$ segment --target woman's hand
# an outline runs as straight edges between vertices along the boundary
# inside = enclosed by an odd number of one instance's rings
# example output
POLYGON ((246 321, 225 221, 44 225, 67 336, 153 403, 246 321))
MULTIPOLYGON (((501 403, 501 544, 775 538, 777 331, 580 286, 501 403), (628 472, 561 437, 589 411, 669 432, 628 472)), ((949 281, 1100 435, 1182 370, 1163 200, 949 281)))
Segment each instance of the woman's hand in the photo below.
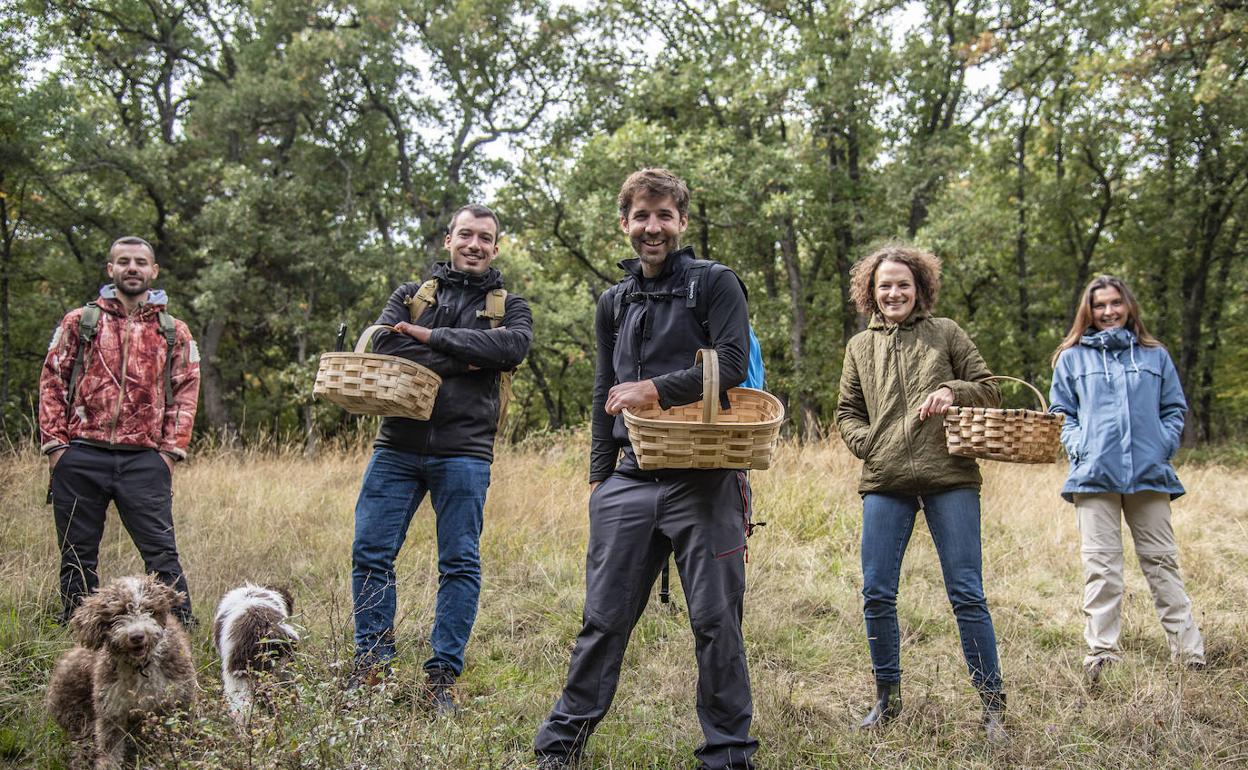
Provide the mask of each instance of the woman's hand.
POLYGON ((954 395, 951 389, 946 386, 942 386, 928 395, 924 402, 920 406, 918 410, 918 416, 920 420, 926 420, 929 416, 938 415, 944 415, 953 403, 954 395))

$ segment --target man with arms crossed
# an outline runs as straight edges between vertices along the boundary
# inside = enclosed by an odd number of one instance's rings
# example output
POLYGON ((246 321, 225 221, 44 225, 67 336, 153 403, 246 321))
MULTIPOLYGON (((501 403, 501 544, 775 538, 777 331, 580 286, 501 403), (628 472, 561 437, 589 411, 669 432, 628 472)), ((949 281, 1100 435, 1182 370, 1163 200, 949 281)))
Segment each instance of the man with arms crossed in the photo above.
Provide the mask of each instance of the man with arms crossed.
POLYGON ((701 769, 750 768, 757 743, 750 735, 752 704, 741 626, 744 584, 744 554, 749 512, 744 475, 732 470, 639 470, 620 411, 656 402, 665 408, 700 401, 703 385, 702 364, 693 365, 697 349, 714 347, 718 353, 722 391, 745 379, 748 353, 748 312, 743 286, 730 268, 696 260, 692 249, 679 247, 688 220, 689 192, 684 182, 663 169, 644 169, 628 177, 619 195, 620 224, 638 258, 620 263, 627 276, 599 299, 596 321, 597 355, 593 396, 588 548, 583 626, 573 651, 565 690, 537 734, 535 746, 540 768, 571 768, 581 756, 586 740, 605 715, 614 696, 626 645, 662 566, 673 552, 688 606, 698 664, 697 712, 706 740, 695 752, 701 769), (700 319, 691 296, 706 309, 700 319))
POLYGON ((428 698, 439 713, 455 713, 452 686, 464 667, 464 653, 476 615, 481 583, 479 544, 500 406, 500 380, 523 361, 532 340, 532 318, 528 304, 521 297, 503 292, 502 273, 490 266, 498 252, 498 218, 485 206, 469 205, 454 212, 444 242, 450 260, 435 265, 431 281, 406 283, 393 293, 376 323, 393 326, 396 332, 379 331, 374 347, 375 352, 404 357, 427 367, 443 377, 429 421, 384 417, 356 504, 352 586, 356 657, 352 684, 372 683, 387 672, 395 651, 396 582, 394 564, 414 514, 428 492, 436 518, 439 580, 431 638, 432 654, 424 665, 428 698), (502 306, 502 318, 490 319, 491 307, 502 306))
POLYGON ((115 502, 120 519, 141 554, 145 569, 186 596, 176 612, 184 623, 191 621, 191 603, 174 536, 171 481, 174 463, 185 459, 197 406, 200 358, 187 325, 165 313, 166 292, 149 288, 160 272, 150 243, 130 235, 113 242, 105 268, 113 283, 102 287, 98 299, 65 315, 53 336, 40 377, 39 423, 42 451, 49 456, 50 493, 60 554, 61 621, 67 621, 84 597, 98 588, 98 553, 109 502, 115 502))

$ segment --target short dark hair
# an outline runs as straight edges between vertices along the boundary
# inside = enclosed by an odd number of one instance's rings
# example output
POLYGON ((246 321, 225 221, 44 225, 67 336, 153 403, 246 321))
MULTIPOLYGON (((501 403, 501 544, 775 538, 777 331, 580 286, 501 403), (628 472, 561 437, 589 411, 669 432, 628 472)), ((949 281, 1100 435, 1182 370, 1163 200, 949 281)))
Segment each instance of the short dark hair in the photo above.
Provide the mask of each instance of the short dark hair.
POLYGON ((913 275, 916 291, 915 306, 917 310, 930 312, 936 303, 941 285, 941 260, 931 252, 902 243, 886 243, 856 263, 851 269, 850 297, 859 311, 865 315, 881 314, 875 298, 875 275, 880 264, 887 261, 902 264, 909 268, 913 275))
POLYGON ((155 251, 151 244, 146 240, 137 236, 128 235, 117 238, 110 246, 108 252, 109 261, 111 262, 113 249, 119 245, 140 245, 147 248, 153 260, 156 258, 155 251))
POLYGON ((454 211, 448 221, 446 229, 448 234, 451 232, 458 218, 461 214, 466 212, 475 218, 491 218, 495 224, 495 239, 497 240, 501 233, 501 224, 498 216, 493 210, 486 206, 479 204, 471 203, 462 206, 454 211))
POLYGON ((622 185, 617 201, 620 215, 623 219, 629 216, 634 199, 639 192, 655 197, 671 196, 681 217, 687 217, 689 208, 690 198, 689 190, 685 182, 664 168, 644 168, 631 174, 622 185))

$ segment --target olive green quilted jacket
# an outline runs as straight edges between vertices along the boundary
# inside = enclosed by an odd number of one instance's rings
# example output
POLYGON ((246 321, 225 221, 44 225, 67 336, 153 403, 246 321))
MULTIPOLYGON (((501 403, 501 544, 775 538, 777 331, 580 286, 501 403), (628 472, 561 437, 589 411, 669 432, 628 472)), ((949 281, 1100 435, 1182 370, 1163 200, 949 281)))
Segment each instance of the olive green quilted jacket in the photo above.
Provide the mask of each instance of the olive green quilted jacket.
POLYGON ((890 324, 876 314, 866 329, 853 337, 847 345, 840 382, 836 421, 840 432, 850 451, 864 462, 859 484, 859 493, 878 492, 913 494, 981 485, 981 477, 975 460, 947 454, 942 416, 935 416, 920 422, 917 410, 929 394, 943 385, 953 390, 955 406, 999 406, 1001 395, 995 383, 984 379, 992 375, 971 339, 954 321, 917 312, 901 324, 890 324))

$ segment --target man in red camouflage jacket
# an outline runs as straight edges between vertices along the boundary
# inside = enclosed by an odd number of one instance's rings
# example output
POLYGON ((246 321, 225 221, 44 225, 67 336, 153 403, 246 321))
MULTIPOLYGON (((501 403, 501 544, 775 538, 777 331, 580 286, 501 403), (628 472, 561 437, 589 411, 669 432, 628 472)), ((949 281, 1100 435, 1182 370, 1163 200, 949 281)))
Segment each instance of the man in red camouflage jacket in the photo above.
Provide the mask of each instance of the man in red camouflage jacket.
POLYGON ((115 502, 121 521, 140 552, 146 569, 187 596, 176 610, 185 622, 192 616, 189 594, 176 547, 172 514, 172 471, 174 463, 185 458, 196 411, 199 385, 199 356, 187 325, 165 314, 166 294, 150 287, 159 272, 151 245, 131 235, 113 242, 105 269, 114 282, 102 288, 94 306, 70 311, 62 320, 51 341, 40 379, 39 425, 43 452, 49 456, 50 492, 61 559, 59 580, 64 622, 84 597, 98 587, 98 552, 109 502, 115 502), (82 346, 84 312, 94 332, 82 346))

